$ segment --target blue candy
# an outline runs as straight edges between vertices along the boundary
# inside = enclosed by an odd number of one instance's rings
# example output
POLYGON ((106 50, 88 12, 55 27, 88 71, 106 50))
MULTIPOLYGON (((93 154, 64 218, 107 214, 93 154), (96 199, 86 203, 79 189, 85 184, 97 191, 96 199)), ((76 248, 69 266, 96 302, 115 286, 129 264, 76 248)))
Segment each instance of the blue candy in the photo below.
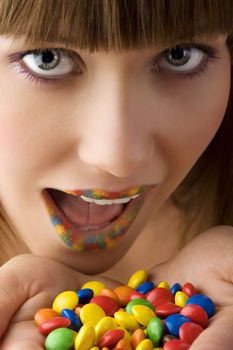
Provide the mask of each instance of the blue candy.
POLYGON ((206 312, 208 316, 208 318, 212 317, 215 313, 215 306, 211 299, 207 296, 202 294, 198 294, 191 296, 188 300, 186 304, 186 305, 191 304, 196 304, 203 308, 206 312))
POLYGON ((77 292, 77 294, 79 298, 79 304, 85 304, 89 303, 92 298, 93 298, 94 294, 93 290, 89 288, 85 288, 80 290, 77 292))
POLYGON ((70 328, 75 331, 79 331, 79 330, 82 326, 83 325, 81 321, 79 316, 73 311, 69 309, 63 309, 61 313, 62 316, 68 318, 71 322, 70 328))
POLYGON ((172 285, 170 292, 171 290, 171 292, 175 297, 176 292, 178 291, 182 291, 182 287, 179 283, 175 283, 174 285, 173 283, 173 287, 172 285))
POLYGON ((137 291, 143 294, 145 294, 150 291, 154 288, 155 288, 155 284, 151 281, 148 281, 144 282, 137 287, 136 290, 137 291))
POLYGON ((182 324, 186 322, 193 322, 189 318, 180 314, 171 314, 173 315, 169 315, 165 320, 165 328, 169 334, 170 334, 176 337, 179 337, 179 329, 182 324))

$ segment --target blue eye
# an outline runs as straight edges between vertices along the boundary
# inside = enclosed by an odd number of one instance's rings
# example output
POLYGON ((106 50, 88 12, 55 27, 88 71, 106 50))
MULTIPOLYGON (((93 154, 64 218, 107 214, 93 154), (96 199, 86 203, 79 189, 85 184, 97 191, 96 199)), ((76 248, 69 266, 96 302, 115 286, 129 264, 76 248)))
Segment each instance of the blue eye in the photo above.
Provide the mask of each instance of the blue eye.
POLYGON ((205 73, 211 62, 216 62, 214 61, 221 58, 217 56, 218 52, 215 48, 209 46, 197 44, 184 44, 182 45, 178 45, 170 49, 168 49, 153 60, 152 67, 152 71, 158 72, 161 71, 171 72, 175 76, 186 78, 195 78, 201 74, 205 73))

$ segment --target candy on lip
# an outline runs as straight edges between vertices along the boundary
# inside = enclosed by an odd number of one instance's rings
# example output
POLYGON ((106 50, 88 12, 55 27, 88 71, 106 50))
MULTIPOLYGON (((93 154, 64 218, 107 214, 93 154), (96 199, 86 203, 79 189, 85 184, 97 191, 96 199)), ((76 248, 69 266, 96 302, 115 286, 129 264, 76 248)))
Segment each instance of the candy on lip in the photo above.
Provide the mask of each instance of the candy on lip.
POLYGON ((171 288, 165 280, 156 285, 147 282, 147 275, 145 271, 140 270, 131 276, 128 285, 119 286, 112 291, 99 281, 91 281, 86 284, 78 291, 69 291, 61 292, 55 299, 53 305, 54 310, 50 309, 43 309, 38 311, 35 316, 35 320, 41 333, 46 336, 45 345, 46 350, 105 350, 109 349, 116 350, 150 350, 156 349, 172 350, 176 349, 183 350, 189 349, 192 343, 208 325, 208 319, 215 313, 215 307, 211 299, 203 294, 199 294, 191 283, 186 283, 182 286, 176 282, 171 288), (137 299, 129 297, 136 292, 137 299), (76 309, 79 309, 79 315, 77 315, 76 309), (144 293, 140 293, 135 290, 137 289, 144 293), (178 299, 178 305, 174 302, 178 299), (82 303, 78 304, 81 299, 82 303))

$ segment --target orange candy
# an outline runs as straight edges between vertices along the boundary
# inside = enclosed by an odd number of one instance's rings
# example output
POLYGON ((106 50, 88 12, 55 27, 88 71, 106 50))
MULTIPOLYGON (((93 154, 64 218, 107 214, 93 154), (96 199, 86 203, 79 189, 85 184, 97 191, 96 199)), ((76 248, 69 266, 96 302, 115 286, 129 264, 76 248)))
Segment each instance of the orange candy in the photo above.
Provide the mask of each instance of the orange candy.
POLYGON ((110 289, 106 288, 102 289, 102 290, 99 295, 102 295, 107 296, 116 301, 119 306, 121 305, 121 302, 118 296, 115 292, 110 289))
POLYGON ((123 286, 116 287, 114 290, 115 294, 116 293, 120 300, 122 308, 123 307, 125 307, 127 305, 130 300, 130 296, 134 289, 126 285, 121 285, 123 286))
POLYGON ((57 312, 55 311, 51 308, 46 308, 42 309, 35 313, 34 319, 37 325, 39 326, 44 322, 51 319, 52 318, 56 317, 60 317, 61 315, 57 312))
POLYGON ((146 336, 143 330, 139 328, 140 329, 135 330, 132 335, 131 338, 130 345, 131 343, 132 349, 136 349, 137 345, 143 340, 146 339, 146 336))
POLYGON ((128 341, 124 339, 121 339, 121 341, 120 339, 114 348, 114 350, 122 349, 127 350, 132 350, 132 348, 128 341))

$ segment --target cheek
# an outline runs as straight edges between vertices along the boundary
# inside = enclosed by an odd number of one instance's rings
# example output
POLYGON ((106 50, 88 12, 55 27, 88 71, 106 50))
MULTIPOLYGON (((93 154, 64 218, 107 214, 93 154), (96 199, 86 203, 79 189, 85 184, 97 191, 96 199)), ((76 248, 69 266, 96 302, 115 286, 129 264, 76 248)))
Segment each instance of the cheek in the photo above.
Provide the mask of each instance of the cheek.
POLYGON ((192 166, 204 151, 214 137, 223 119, 228 103, 230 88, 230 69, 225 71, 222 69, 222 76, 215 76, 212 81, 207 78, 203 84, 197 84, 198 89, 190 89, 190 93, 184 89, 181 95, 169 101, 172 108, 168 108, 165 120, 163 123, 163 129, 167 132, 161 131, 159 135, 161 148, 172 166, 183 168, 192 166))
POLYGON ((48 167, 59 154, 62 144, 61 138, 57 137, 53 132, 54 128, 48 123, 48 118, 42 117, 40 113, 36 112, 37 108, 30 107, 31 112, 27 114, 28 106, 26 109, 19 106, 15 109, 11 107, 6 106, 6 109, 2 103, 0 110, 0 157, 1 167, 9 170, 10 171, 17 170, 18 175, 22 172, 27 178, 27 174, 37 173, 43 171, 43 167, 48 167))

